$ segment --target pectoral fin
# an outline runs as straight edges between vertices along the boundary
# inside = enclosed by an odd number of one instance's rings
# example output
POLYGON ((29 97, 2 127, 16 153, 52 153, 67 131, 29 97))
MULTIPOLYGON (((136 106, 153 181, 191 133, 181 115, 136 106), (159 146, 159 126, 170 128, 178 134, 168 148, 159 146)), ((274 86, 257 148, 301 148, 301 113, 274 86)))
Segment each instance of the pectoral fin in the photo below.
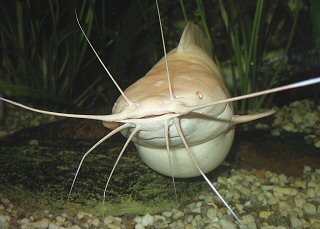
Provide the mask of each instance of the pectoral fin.
POLYGON ((103 125, 109 129, 113 130, 119 127, 121 124, 116 122, 111 122, 103 121, 103 125))
POLYGON ((258 113, 246 115, 238 115, 234 116, 233 120, 231 121, 235 124, 243 123, 251 121, 262 118, 269 116, 275 113, 275 110, 270 110, 262 113, 258 113))

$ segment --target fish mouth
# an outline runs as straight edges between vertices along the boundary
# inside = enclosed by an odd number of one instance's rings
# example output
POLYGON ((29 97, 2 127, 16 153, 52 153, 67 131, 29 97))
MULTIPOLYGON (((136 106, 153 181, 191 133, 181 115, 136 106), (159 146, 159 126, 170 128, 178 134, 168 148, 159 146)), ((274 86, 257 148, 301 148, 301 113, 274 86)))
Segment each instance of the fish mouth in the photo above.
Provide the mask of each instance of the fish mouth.
MULTIPOLYGON (((150 133, 148 136, 143 135, 145 134, 140 134, 139 137, 140 140, 145 141, 150 141, 159 140, 157 141, 161 140, 165 141, 165 137, 166 138, 164 134, 159 134, 151 135, 150 137, 150 133)), ((180 138, 180 136, 178 135, 170 135, 170 139, 172 140, 175 139, 173 140, 180 138)))
POLYGON ((156 123, 163 123, 164 125, 164 122, 179 116, 181 116, 181 114, 178 114, 174 112, 169 112, 165 113, 155 114, 142 115, 141 117, 125 119, 124 119, 119 122, 125 123, 138 124, 156 123))
MULTIPOLYGON (((165 122, 167 122, 180 115, 174 112, 166 112, 168 113, 152 114, 144 115, 144 116, 134 119, 123 120, 123 122, 129 122, 133 124, 139 125, 141 129, 138 133, 139 137, 140 140, 145 141, 161 140, 165 140, 164 130, 165 126, 165 122), (153 132, 153 134, 150 133, 153 132), (160 131, 161 133, 158 132, 160 131)), ((181 137, 178 135, 170 135, 170 139, 175 139, 181 137)))
POLYGON ((157 118, 161 116, 164 116, 170 114, 176 114, 173 112, 169 112, 167 113, 155 114, 143 116, 143 117, 137 119, 148 119, 157 118))

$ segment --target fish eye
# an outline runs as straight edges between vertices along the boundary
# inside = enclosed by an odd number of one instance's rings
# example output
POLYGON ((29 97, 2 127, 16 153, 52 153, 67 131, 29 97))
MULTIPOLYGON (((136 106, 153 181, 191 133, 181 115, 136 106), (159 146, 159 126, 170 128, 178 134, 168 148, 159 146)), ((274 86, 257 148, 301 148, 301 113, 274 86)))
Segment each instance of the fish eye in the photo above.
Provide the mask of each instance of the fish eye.
POLYGON ((203 99, 203 93, 200 91, 196 91, 196 94, 199 99, 203 99))

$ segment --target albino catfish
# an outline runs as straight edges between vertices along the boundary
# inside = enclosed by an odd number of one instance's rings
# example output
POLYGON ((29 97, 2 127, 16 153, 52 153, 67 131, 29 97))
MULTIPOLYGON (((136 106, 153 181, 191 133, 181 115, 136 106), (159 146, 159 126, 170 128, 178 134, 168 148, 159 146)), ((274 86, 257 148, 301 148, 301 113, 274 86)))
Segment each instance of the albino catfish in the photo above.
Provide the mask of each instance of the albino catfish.
MULTIPOLYGON (((238 116, 234 114, 231 102, 252 97, 303 86, 320 83, 320 77, 276 88, 237 97, 229 98, 229 94, 219 71, 212 59, 211 47, 209 42, 204 35, 200 28, 191 22, 187 23, 179 43, 178 47, 166 54, 161 23, 160 25, 164 51, 165 55, 147 74, 123 91, 116 82, 94 49, 81 27, 77 17, 80 29, 102 65, 121 94, 114 104, 111 115, 86 115, 59 113, 32 108, 5 98, 0 98, 1 100, 28 110, 40 113, 64 117, 98 120, 102 121, 104 125, 112 130, 85 153, 80 162, 70 190, 70 195, 81 166, 86 156, 100 144, 120 131, 127 139, 108 178, 104 193, 104 200, 107 187, 118 162, 130 141, 134 143, 140 156, 147 165, 156 171, 167 176, 171 176, 174 183, 174 177, 183 178, 193 177, 201 175, 237 220, 241 222, 230 206, 225 201, 205 174, 216 168, 227 156, 233 141, 235 124, 246 122, 274 114, 273 110, 266 112, 252 115, 238 116)), ((160 18, 159 9, 157 5, 159 20, 160 18)))

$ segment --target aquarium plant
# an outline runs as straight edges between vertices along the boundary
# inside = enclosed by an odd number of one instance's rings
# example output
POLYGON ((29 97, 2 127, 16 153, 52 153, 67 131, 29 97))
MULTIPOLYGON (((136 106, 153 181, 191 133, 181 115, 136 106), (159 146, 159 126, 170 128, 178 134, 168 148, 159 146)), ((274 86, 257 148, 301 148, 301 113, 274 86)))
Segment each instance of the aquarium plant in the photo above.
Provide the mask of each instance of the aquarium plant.
POLYGON ((0 89, 6 96, 15 97, 28 97, 28 102, 38 99, 62 106, 72 106, 77 107, 91 100, 90 92, 99 80, 99 77, 92 76, 88 77, 83 75, 84 70, 93 60, 86 55, 88 49, 88 45, 76 24, 75 17, 75 9, 77 9, 78 16, 85 29, 86 34, 90 37, 94 23, 94 1, 84 0, 80 4, 68 7, 66 3, 62 4, 60 0, 53 0, 37 2, 28 0, 23 1, 18 0, 14 1, 0 1, 0 12, 2 16, 2 20, 0 20, 0 45, 1 51, 0 74, 0 89))
MULTIPOLYGON (((266 89, 279 85, 282 81, 287 80, 287 75, 281 74, 288 59, 288 53, 297 31, 299 17, 301 12, 305 7, 302 1, 267 1, 263 0, 251 1, 228 1, 218 0, 216 5, 219 9, 219 15, 215 15, 214 19, 207 14, 213 14, 214 10, 209 7, 204 6, 208 2, 200 0, 196 0, 196 14, 200 18, 200 22, 208 37, 212 42, 216 51, 215 56, 216 61, 223 72, 226 81, 230 89, 232 96, 236 96, 266 89), (224 48, 223 54, 219 53, 219 45, 224 48), (225 42, 217 41, 218 38, 226 40, 225 42), (224 28, 217 26, 221 22, 224 28)), ((270 105, 272 96, 263 96, 252 99, 237 102, 236 109, 238 113, 244 113, 248 110, 255 110, 270 105)), ((187 15, 186 10, 187 1, 180 0, 183 15, 187 15)), ((184 17, 188 20, 187 16, 184 17)))

